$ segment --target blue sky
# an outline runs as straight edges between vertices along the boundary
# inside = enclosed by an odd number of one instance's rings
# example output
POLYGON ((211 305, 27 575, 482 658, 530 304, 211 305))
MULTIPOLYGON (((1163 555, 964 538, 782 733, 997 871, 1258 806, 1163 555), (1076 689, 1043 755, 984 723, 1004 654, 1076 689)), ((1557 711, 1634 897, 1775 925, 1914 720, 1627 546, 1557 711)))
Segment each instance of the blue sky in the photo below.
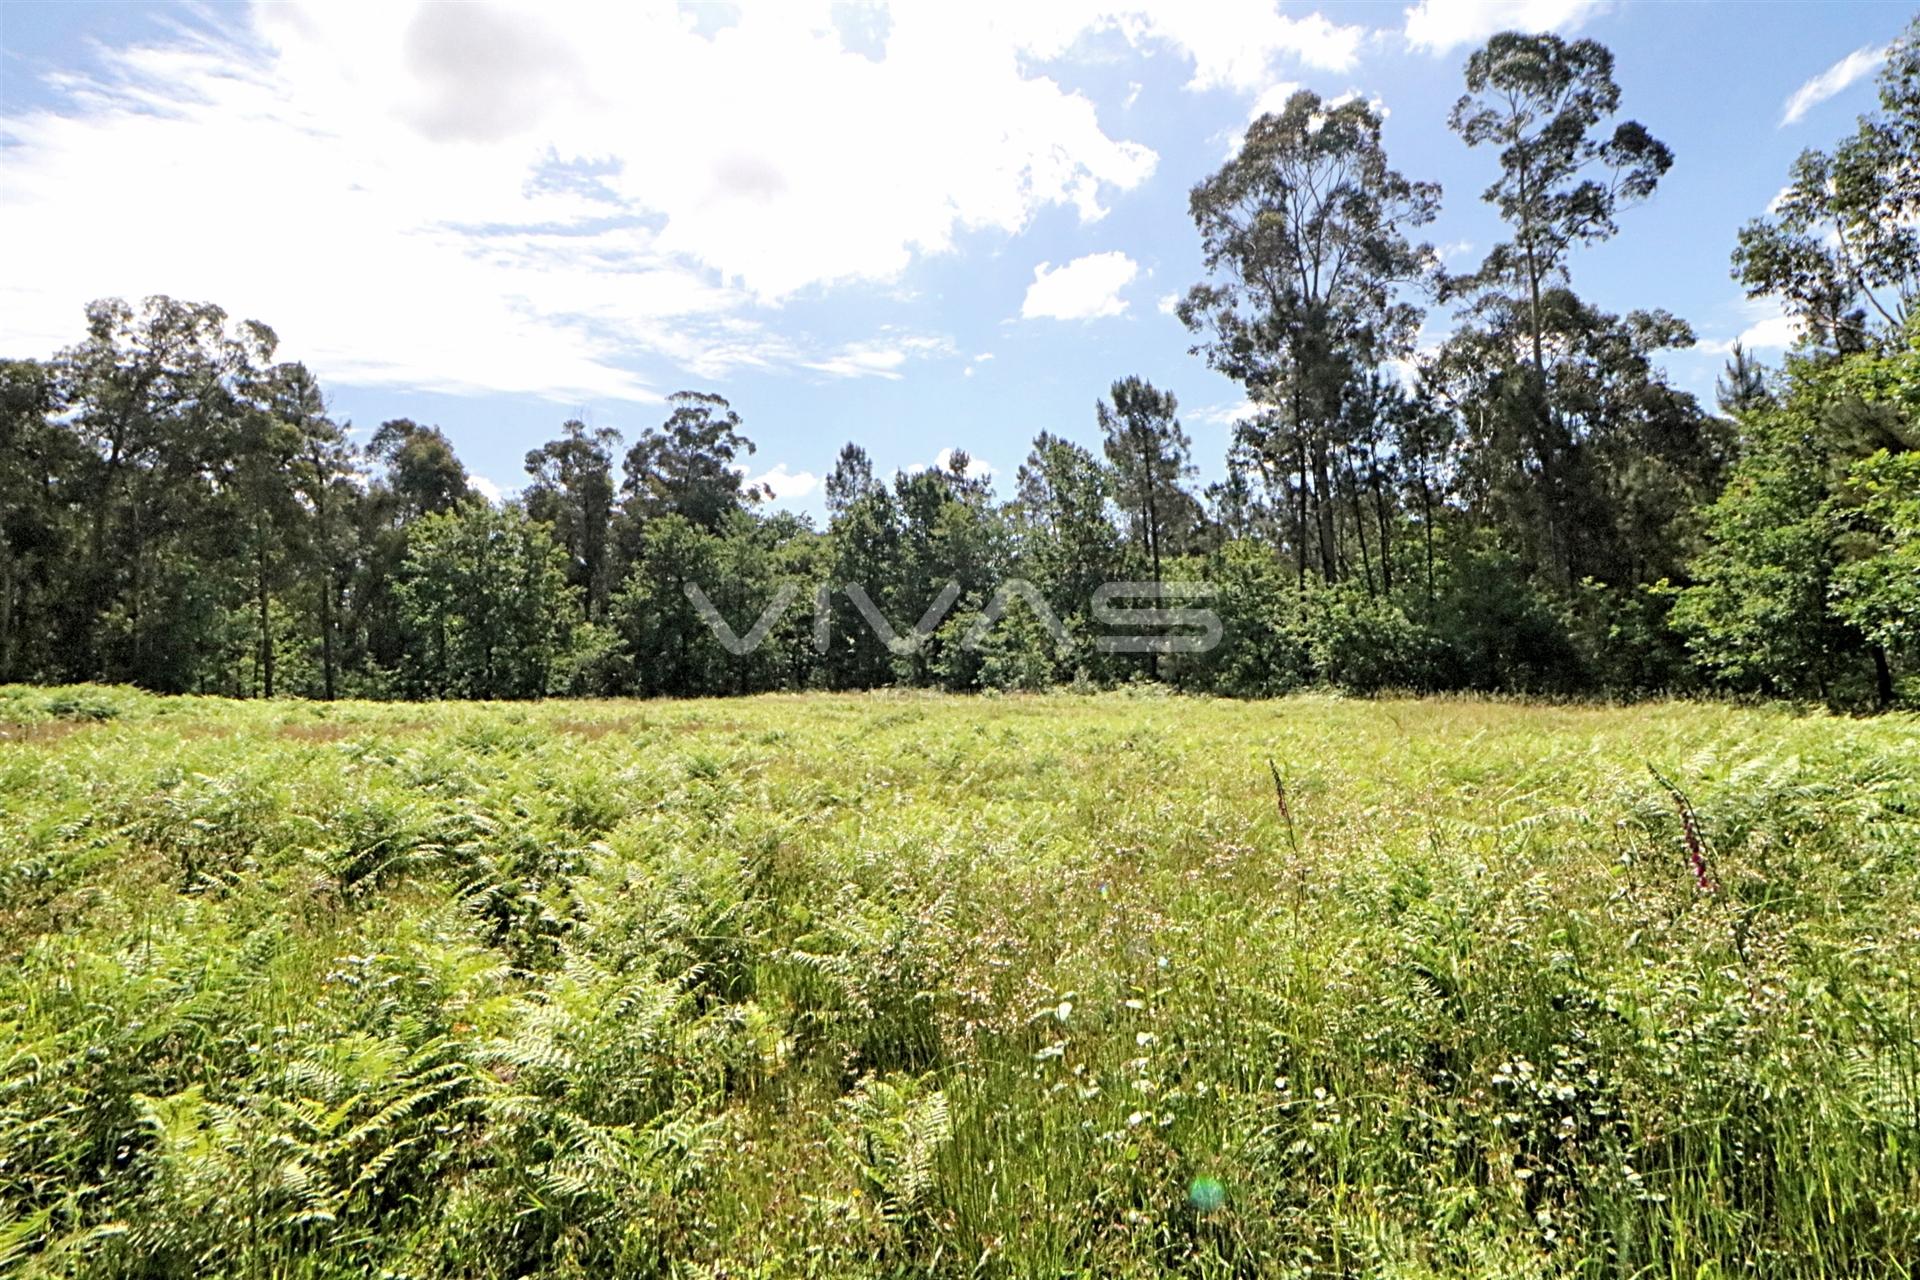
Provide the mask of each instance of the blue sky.
MULTIPOLYGON (((442 425, 475 473, 505 492, 524 482, 521 457, 574 415, 633 434, 664 416, 660 398, 684 387, 722 392, 742 414, 781 504, 818 513, 820 478, 845 440, 861 441, 882 468, 922 466, 957 445, 1009 478, 1040 429, 1094 443, 1093 402, 1116 377, 1138 373, 1178 393, 1203 479, 1218 475, 1240 392, 1197 359, 1165 301, 1201 278, 1186 192, 1223 161, 1251 114, 1295 85, 1377 101, 1395 166, 1445 188, 1444 212, 1427 233, 1456 269, 1474 263, 1500 232, 1479 194, 1493 177, 1493 156, 1468 150, 1444 127, 1467 54, 1491 31, 1513 26, 1597 37, 1615 52, 1624 110, 1672 147, 1677 160, 1653 201, 1624 215, 1622 236, 1577 257, 1575 287, 1604 307, 1662 306, 1693 322, 1702 347, 1666 359, 1674 381, 1705 396, 1734 337, 1776 360, 1791 333, 1775 309, 1743 300, 1726 267, 1736 229, 1771 200, 1800 149, 1831 145, 1871 103, 1878 53, 1912 15, 1902 5, 1533 0, 1275 6, 1267 0, 1167 3, 779 4, 643 6, 51 4, 0 2, 0 354, 45 355, 77 338, 88 299, 165 292, 266 321, 325 381, 336 415, 364 429, 398 415, 442 425)), ((1452 322, 1434 311, 1422 339, 1437 342, 1452 322)))

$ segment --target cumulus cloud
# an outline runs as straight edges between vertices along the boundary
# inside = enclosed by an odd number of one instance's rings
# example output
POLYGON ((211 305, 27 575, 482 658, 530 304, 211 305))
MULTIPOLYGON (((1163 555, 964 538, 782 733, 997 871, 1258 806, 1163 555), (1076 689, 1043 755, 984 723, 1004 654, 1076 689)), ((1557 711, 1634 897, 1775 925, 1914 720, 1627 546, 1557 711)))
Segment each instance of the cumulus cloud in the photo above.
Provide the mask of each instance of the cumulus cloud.
POLYGON ((469 486, 484 497, 488 502, 496 506, 502 503, 508 495, 508 491, 496 482, 485 476, 471 473, 468 477, 469 486))
POLYGON ((1743 331, 1738 340, 1747 350, 1788 349, 1798 342, 1804 329, 1803 322, 1793 317, 1778 315, 1760 320, 1743 331))
POLYGON ((1083 256, 1056 268, 1046 261, 1037 266, 1023 302, 1020 316, 1025 319, 1083 320, 1120 315, 1127 310, 1127 302, 1118 295, 1138 275, 1138 265, 1124 252, 1110 251, 1083 256))
POLYGON ((1500 31, 1517 30, 1532 32, 1575 30, 1609 6, 1609 0, 1423 0, 1405 10, 1404 37, 1413 48, 1441 56, 1461 46, 1479 44, 1500 31))
POLYGON ((819 477, 808 471, 792 471, 784 461, 759 474, 747 477, 746 484, 770 491, 772 501, 778 504, 805 497, 813 493, 820 483, 819 477))
POLYGON ((1694 350, 1711 354, 1730 354, 1736 343, 1750 352, 1791 349, 1800 339, 1806 328, 1801 320, 1779 312, 1773 303, 1767 300, 1752 300, 1741 303, 1740 309, 1751 319, 1736 338, 1702 339, 1695 343, 1694 350))
POLYGON ((1799 86, 1784 104, 1780 128, 1797 123, 1815 106, 1837 95, 1862 78, 1873 73, 1885 58, 1887 46, 1861 48, 1853 52, 1799 86))
POLYGON ((1273 0, 1214 0, 1210 3, 1181 2, 1114 10, 1103 16, 1136 44, 1155 39, 1171 45, 1194 62, 1187 88, 1194 90, 1223 88, 1250 93, 1273 81, 1280 66, 1294 61, 1325 71, 1347 71, 1353 66, 1368 32, 1364 26, 1335 24, 1318 12, 1295 18, 1280 14, 1273 0))
POLYGON ((0 238, 37 248, 10 261, 0 347, 44 351, 79 337, 81 305, 96 296, 160 293, 209 300, 277 325, 287 358, 305 359, 329 380, 463 393, 518 392, 565 398, 658 399, 642 368, 658 362, 708 378, 744 367, 811 366, 847 376, 898 373, 895 345, 819 353, 778 329, 776 306, 800 292, 894 277, 917 257, 948 252, 968 229, 1018 234, 1043 208, 1064 205, 1089 222, 1154 172, 1155 152, 1104 130, 1092 103, 1039 69, 1089 31, 1112 30, 1192 59, 1196 85, 1235 84, 1282 56, 1328 66, 1351 58, 1345 29, 1315 18, 1261 20, 1252 53, 1229 46, 1209 21, 1106 6, 903 6, 854 31, 829 3, 757 4, 718 24, 667 6, 258 4, 240 31, 184 27, 159 42, 100 50, 97 69, 50 78, 51 101, 0 109, 7 173, 0 238))
MULTIPOLYGON (((967 478, 979 480, 990 479, 997 472, 993 465, 983 459, 969 454, 963 473, 967 478)), ((940 450, 931 465, 934 470, 949 470, 956 451, 953 447, 947 447, 940 450)))

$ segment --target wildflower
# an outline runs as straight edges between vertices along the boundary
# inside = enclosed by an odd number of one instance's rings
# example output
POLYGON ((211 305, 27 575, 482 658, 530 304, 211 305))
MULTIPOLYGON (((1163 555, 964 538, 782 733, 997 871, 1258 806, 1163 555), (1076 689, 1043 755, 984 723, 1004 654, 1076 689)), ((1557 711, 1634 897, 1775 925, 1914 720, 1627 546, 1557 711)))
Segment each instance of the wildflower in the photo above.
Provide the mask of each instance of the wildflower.
POLYGON ((1684 843, 1688 851, 1688 860, 1699 890, 1711 893, 1717 888, 1709 872, 1704 838, 1694 809, 1684 792, 1649 764, 1648 769, 1673 801, 1681 819, 1684 843))

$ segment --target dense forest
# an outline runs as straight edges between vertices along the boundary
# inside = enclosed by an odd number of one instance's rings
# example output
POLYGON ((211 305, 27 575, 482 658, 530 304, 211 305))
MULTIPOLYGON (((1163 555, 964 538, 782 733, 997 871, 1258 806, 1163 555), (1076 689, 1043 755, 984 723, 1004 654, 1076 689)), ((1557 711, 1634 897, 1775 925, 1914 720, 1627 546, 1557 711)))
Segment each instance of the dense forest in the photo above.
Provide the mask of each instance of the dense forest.
POLYGON ((355 443, 306 367, 277 361, 271 328, 168 297, 91 304, 84 341, 49 358, 0 362, 0 683, 94 681, 244 696, 518 698, 921 685, 968 691, 1156 679, 1185 690, 1260 697, 1306 685, 1612 695, 1721 690, 1879 707, 1920 695, 1920 336, 1909 306, 1920 272, 1920 26, 1889 52, 1877 111, 1832 150, 1805 153, 1770 208, 1739 232, 1731 268, 1750 296, 1775 299, 1800 325, 1801 343, 1777 370, 1734 348, 1714 407, 1668 384, 1657 356, 1695 341, 1685 320, 1659 310, 1606 314, 1577 292, 1579 251, 1616 235, 1674 162, 1668 148, 1622 112, 1610 52, 1595 41, 1504 33, 1471 56, 1451 127, 1498 165, 1485 193, 1508 233, 1473 272, 1449 274, 1421 235, 1442 193, 1393 167, 1370 105, 1299 92, 1190 196, 1207 272, 1178 306, 1201 358, 1242 385, 1254 410, 1238 424, 1222 482, 1199 488, 1174 396, 1133 376, 1116 380, 1086 421, 1039 434, 1007 494, 972 473, 961 447, 944 468, 880 476, 857 444, 844 446, 826 483, 827 525, 775 510, 743 479, 748 427, 721 395, 686 392, 635 442, 572 420, 526 456, 527 486, 504 505, 480 497, 442 430, 399 418, 355 443), (1205 583, 1224 639, 1200 652, 1105 652, 1097 587, 1126 580, 1205 583), (1417 352, 1414 337, 1429 309, 1454 321, 1438 351, 1417 352))

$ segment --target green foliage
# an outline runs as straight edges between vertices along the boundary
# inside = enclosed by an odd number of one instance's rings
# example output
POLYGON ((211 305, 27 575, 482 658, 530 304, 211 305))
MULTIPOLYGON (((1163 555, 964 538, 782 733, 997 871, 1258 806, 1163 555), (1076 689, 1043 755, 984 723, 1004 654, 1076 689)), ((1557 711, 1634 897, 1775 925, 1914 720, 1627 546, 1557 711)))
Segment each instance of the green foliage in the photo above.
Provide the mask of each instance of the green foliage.
MULTIPOLYGON (((1908 976, 1920 962, 1920 760, 1911 716, 1863 720, 1681 703, 1616 709, 1308 697, 1258 704, 1115 695, 970 699, 904 694, 421 708, 161 698, 112 688, 2 689, 0 749, 0 1267, 19 1276, 1202 1275, 1554 1276, 1741 1272, 1762 1277, 1905 1275, 1920 1222, 1920 1031, 1908 976)), ((1309 602, 1301 624, 1355 631, 1348 653, 1406 632, 1353 584, 1309 602)))
POLYGON ((566 582, 565 555, 554 543, 548 526, 531 520, 523 510, 469 503, 421 518, 410 527, 408 549, 399 584, 400 613, 416 640, 402 675, 412 689, 423 695, 480 698, 528 698, 547 694, 565 653, 579 603, 566 582))
POLYGON ((1365 694, 1396 687, 1624 696, 1714 688, 1886 707, 1915 692, 1913 450, 1920 445, 1920 346, 1907 342, 1920 150, 1920 46, 1909 32, 1888 51, 1878 113, 1831 153, 1805 155, 1771 218, 1743 232, 1734 266, 1751 292, 1779 298, 1805 327, 1808 353, 1777 375, 1737 347, 1719 388, 1722 418, 1667 382, 1660 353, 1693 344, 1688 323, 1659 309, 1600 310, 1573 288, 1580 250, 1618 235, 1621 212, 1653 194, 1673 156, 1622 107, 1612 54, 1597 42, 1506 31, 1469 56, 1451 127, 1498 165, 1484 196, 1508 231, 1472 274, 1450 276, 1416 234, 1438 214, 1440 191, 1390 166, 1376 109, 1301 91, 1249 126, 1234 154, 1189 193, 1206 274, 1177 308, 1210 365, 1244 387, 1222 479, 1199 494, 1175 396, 1136 375, 1116 378, 1096 408, 1097 448, 1042 427, 1007 493, 959 447, 931 465, 880 475, 860 445, 844 446, 824 484, 825 520, 765 508, 743 416, 713 391, 674 394, 665 420, 632 441, 574 420, 527 454, 525 497, 501 510, 440 427, 392 418, 357 447, 306 368, 275 362, 272 330, 169 297, 93 303, 84 340, 50 359, 0 361, 0 681, 82 681, 260 698, 666 696, 907 687, 1006 693, 1155 683, 1196 692, 1267 697, 1314 685, 1365 694), (1223 643, 1205 654, 1115 651, 1093 601, 1105 583, 1175 580, 1210 589, 1223 643), (1424 306, 1455 303, 1461 321, 1438 352, 1414 352, 1424 306))
POLYGON ((1309 659, 1324 682, 1362 694, 1390 688, 1413 689, 1428 683, 1427 634, 1392 603, 1348 583, 1317 589, 1303 611, 1305 643, 1309 659))
POLYGON ((1842 562, 1835 568, 1831 589, 1832 607, 1839 618, 1889 654, 1914 655, 1920 646, 1920 451, 1894 455, 1883 449, 1849 468, 1847 483, 1855 523, 1841 546, 1842 562))
POLYGON ((1789 182, 1769 208, 1767 217, 1756 219, 1741 231, 1733 258, 1734 274, 1751 296, 1776 298, 1804 324, 1807 340, 1839 352, 1856 352, 1900 338, 1908 326, 1912 301, 1920 285, 1920 247, 1908 218, 1920 194, 1913 157, 1920 153, 1920 24, 1912 23, 1886 51, 1879 75, 1881 113, 1861 119, 1857 132, 1830 152, 1805 150, 1792 165, 1789 182))
POLYGON ((1916 410, 1920 410, 1920 347, 1896 353, 1793 360, 1781 402, 1743 417, 1744 447, 1730 482, 1707 516, 1710 545, 1693 567, 1698 583, 1682 592, 1673 618, 1698 658, 1727 681, 1774 692, 1886 704, 1897 694, 1896 680, 1915 658, 1911 629, 1915 552, 1916 410), (1870 680, 1871 693, 1846 692, 1870 680))

